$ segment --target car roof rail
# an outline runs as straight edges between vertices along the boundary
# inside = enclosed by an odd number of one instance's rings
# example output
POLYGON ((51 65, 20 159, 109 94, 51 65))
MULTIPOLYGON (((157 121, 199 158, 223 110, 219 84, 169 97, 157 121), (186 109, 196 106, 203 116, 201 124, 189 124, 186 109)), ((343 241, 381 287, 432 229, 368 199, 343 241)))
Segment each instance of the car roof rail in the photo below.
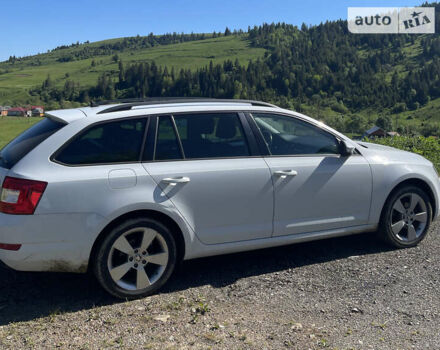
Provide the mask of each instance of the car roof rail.
POLYGON ((268 103, 259 101, 239 99, 221 99, 211 98, 189 97, 152 97, 154 98, 126 99, 91 102, 90 106, 93 107, 103 106, 109 104, 116 104, 118 105, 104 109, 96 114, 102 114, 120 111, 130 110, 132 107, 153 105, 187 103, 236 103, 249 104, 253 106, 271 107, 278 108, 278 106, 268 103))

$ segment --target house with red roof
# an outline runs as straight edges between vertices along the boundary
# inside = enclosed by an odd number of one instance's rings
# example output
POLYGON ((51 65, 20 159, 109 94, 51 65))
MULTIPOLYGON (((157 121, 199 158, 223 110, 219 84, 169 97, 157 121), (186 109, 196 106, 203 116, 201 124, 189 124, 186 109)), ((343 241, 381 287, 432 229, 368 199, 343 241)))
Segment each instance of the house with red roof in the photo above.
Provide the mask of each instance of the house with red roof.
POLYGON ((21 107, 13 107, 15 108, 10 108, 7 112, 7 116, 16 116, 23 117, 27 115, 27 110, 25 108, 21 107))

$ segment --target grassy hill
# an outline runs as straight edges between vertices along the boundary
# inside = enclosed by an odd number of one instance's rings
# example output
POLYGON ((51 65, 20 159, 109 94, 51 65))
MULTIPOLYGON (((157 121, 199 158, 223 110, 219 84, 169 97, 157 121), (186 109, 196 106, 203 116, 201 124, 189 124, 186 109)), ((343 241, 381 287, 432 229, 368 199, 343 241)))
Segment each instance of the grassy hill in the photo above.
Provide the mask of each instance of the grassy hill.
MULTIPOLYGON (((0 63, 0 105, 12 105, 31 102, 37 100, 28 94, 28 90, 41 85, 49 74, 57 87, 62 87, 68 79, 78 82, 82 87, 89 87, 95 85, 99 76, 105 72, 117 74, 118 62, 113 59, 114 53, 107 55, 100 55, 85 59, 66 62, 58 61, 62 58, 84 49, 102 46, 110 43, 114 44, 124 39, 111 39, 77 46, 28 57, 13 64, 7 61, 0 63), (93 67, 91 61, 95 62, 93 67)), ((118 52, 118 59, 127 64, 138 62, 150 62, 154 61, 162 66, 173 67, 177 70, 183 69, 194 69, 208 65, 211 61, 215 64, 223 62, 228 59, 238 59, 242 64, 246 64, 249 60, 264 56, 266 49, 251 47, 247 35, 239 35, 227 36, 167 45, 160 45, 149 48, 134 49, 118 52)))

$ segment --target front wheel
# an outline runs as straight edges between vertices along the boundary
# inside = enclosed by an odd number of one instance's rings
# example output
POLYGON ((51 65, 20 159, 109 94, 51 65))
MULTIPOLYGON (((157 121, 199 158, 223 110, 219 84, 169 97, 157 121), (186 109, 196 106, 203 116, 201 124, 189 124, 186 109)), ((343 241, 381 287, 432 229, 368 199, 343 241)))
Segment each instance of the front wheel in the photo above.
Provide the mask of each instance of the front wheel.
POLYGON ((95 275, 102 286, 111 294, 119 298, 132 299, 146 296, 152 294, 162 287, 171 275, 175 267, 177 257, 175 239, 167 227, 155 220, 147 218, 129 219, 112 230, 103 241, 100 246, 95 261, 95 275))
POLYGON ((386 204, 383 212, 380 226, 382 237, 389 243, 395 247, 402 248, 415 246, 425 238, 430 226, 432 218, 432 210, 429 198, 425 192, 418 187, 410 186, 405 186, 396 191, 389 199, 386 204))

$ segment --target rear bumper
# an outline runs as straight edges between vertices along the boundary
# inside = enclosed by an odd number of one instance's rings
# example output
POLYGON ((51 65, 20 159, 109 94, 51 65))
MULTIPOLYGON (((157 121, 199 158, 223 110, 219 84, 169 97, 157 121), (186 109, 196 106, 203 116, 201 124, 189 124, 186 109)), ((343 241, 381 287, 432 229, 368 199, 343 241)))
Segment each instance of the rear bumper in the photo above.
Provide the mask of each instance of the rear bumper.
POLYGON ((48 271, 71 272, 86 272, 91 249, 97 234, 99 225, 103 224, 103 218, 95 215, 82 213, 76 214, 24 215, 9 215, 0 213, 0 243, 13 244, 21 244, 20 250, 15 251, 0 249, 0 261, 10 268, 20 271, 48 271))
POLYGON ((71 244, 61 243, 25 244, 17 251, 0 250, 0 261, 9 268, 18 271, 43 271, 66 272, 76 272, 81 273, 87 271, 88 259, 84 259, 81 255, 81 247, 71 244))

